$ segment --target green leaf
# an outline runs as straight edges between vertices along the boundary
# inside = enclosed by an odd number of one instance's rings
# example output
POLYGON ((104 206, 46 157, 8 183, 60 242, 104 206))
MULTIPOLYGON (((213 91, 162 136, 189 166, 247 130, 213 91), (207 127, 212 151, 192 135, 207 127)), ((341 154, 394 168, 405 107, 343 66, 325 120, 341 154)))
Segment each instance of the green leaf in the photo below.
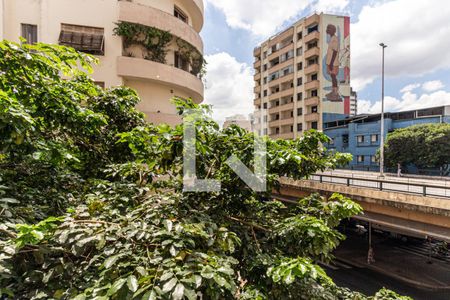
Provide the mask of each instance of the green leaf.
POLYGON ((172 290, 175 286, 177 282, 177 279, 176 278, 172 278, 172 279, 164 284, 162 290, 165 294, 166 293, 172 290))
POLYGON ((107 294, 108 296, 112 296, 116 294, 122 287, 127 281, 127 279, 123 278, 118 278, 120 279, 116 280, 108 291, 107 294))
POLYGON ((84 300, 86 299, 86 295, 84 293, 82 294, 77 295, 75 298, 71 299, 73 300, 84 300))
POLYGON ((117 261, 120 257, 120 254, 116 255, 110 257, 106 259, 103 265, 104 265, 105 269, 108 269, 112 267, 117 261))
POLYGON ((132 292, 136 292, 138 288, 138 281, 134 275, 130 275, 127 279, 127 285, 130 291, 132 292))
POLYGON ((173 293, 172 294, 172 299, 175 300, 181 300, 183 297, 185 288, 183 284, 182 283, 178 283, 175 288, 173 293))
POLYGON ((148 291, 148 292, 144 294, 141 300, 156 300, 157 298, 157 292, 156 294, 155 290, 151 290, 153 291, 148 291))

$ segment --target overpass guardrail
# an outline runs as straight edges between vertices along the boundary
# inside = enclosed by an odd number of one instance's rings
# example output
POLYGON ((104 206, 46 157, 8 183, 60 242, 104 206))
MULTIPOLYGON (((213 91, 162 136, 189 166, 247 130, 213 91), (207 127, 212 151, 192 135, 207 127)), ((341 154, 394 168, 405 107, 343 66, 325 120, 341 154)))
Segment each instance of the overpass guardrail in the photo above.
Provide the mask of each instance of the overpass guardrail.
POLYGON ((369 188, 376 189, 380 191, 390 191, 415 194, 426 196, 444 197, 450 199, 450 185, 446 183, 442 185, 436 184, 397 181, 391 180, 351 177, 342 175, 326 174, 315 174, 310 177, 309 180, 317 181, 323 183, 328 183, 339 184, 356 187, 369 188))

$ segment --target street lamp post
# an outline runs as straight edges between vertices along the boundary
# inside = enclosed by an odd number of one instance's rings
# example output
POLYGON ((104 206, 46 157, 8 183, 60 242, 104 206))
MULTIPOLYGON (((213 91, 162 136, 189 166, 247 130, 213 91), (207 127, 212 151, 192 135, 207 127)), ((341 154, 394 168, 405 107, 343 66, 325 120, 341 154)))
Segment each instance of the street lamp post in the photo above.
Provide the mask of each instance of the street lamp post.
POLYGON ((383 43, 378 44, 382 47, 382 89, 381 110, 381 120, 380 141, 380 177, 384 177, 384 78, 385 74, 384 69, 384 61, 385 61, 384 57, 385 49, 387 45, 383 43))

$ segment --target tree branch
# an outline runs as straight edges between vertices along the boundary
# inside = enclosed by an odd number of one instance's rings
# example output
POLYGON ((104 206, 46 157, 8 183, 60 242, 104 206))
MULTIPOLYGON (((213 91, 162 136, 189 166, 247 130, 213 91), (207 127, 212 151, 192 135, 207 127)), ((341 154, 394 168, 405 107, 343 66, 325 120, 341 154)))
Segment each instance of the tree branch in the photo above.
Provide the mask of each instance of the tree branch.
POLYGON ((271 232, 271 230, 264 227, 260 225, 245 221, 241 219, 235 217, 229 216, 227 216, 228 219, 234 221, 238 222, 244 225, 249 226, 262 231, 267 232, 271 232))

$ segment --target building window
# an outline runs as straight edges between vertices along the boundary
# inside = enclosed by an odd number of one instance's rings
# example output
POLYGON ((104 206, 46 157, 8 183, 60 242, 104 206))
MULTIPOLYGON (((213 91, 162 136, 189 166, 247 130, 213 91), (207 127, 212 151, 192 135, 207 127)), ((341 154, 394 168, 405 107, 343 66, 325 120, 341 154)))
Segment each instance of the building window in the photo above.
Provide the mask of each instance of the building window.
POLYGON ((294 116, 294 112, 292 110, 290 113, 290 117, 293 118, 294 116))
POLYGON ((291 132, 295 131, 293 130, 294 126, 292 125, 291 124, 290 131, 291 132))
POLYGON ((188 71, 189 67, 188 61, 181 55, 180 56, 179 52, 175 52, 175 61, 174 66, 177 68, 181 69, 185 71, 188 71))
POLYGON ((377 164, 378 163, 377 158, 374 154, 372 157, 371 155, 371 163, 373 164, 377 164))
POLYGON ((303 69, 303 65, 302 62, 299 62, 297 65, 297 71, 299 71, 303 69))
POLYGON ((267 109, 267 103, 264 103, 263 105, 263 109, 267 109))
POLYGON ((301 123, 297 123, 297 131, 299 132, 303 131, 303 124, 301 123))
POLYGON ((349 142, 349 136, 348 134, 344 134, 342 137, 343 142, 344 146, 348 146, 349 142))
POLYGON ((301 101, 303 99, 302 92, 301 92, 297 94, 297 101, 301 101))
POLYGON ((266 97, 267 97, 267 90, 264 90, 263 92, 263 96, 266 97))
POLYGON ((187 15, 179 8, 180 7, 174 6, 174 16, 182 21, 186 23, 188 23, 188 19, 187 15))
POLYGON ((364 163, 364 155, 357 155, 357 163, 364 163))
POLYGON ((37 25, 27 24, 21 24, 21 36, 26 39, 27 43, 30 44, 34 44, 38 42, 37 31, 37 25))
POLYGON ((266 59, 267 57, 267 51, 264 51, 263 54, 263 59, 266 59))
POLYGON ((71 47, 79 51, 95 55, 104 55, 104 29, 102 28, 74 25, 65 24, 61 24, 61 30, 59 38, 59 44, 62 45, 71 47))
POLYGON ((365 140, 363 135, 358 135, 357 138, 357 143, 360 144, 364 143, 364 139, 365 140))
POLYGON ((266 122, 268 121, 268 117, 266 114, 263 118, 263 121, 266 122))
POLYGON ((302 108, 297 108, 297 115, 300 116, 303 114, 302 108))
POLYGON ((312 90, 311 93, 311 97, 317 97, 318 95, 318 91, 316 90, 312 90))
POLYGON ((297 86, 298 86, 302 85, 303 81, 303 78, 301 77, 299 78, 297 78, 297 86))
POLYGON ((266 127, 263 131, 263 135, 267 135, 268 131, 266 127))
POLYGON ((297 56, 301 56, 303 53, 302 47, 300 47, 296 49, 296 54, 297 56))
POLYGON ((267 71, 267 64, 264 64, 263 67, 263 71, 267 71))
POLYGON ((371 137, 371 143, 377 143, 378 141, 378 135, 376 134, 372 134, 371 137))
POLYGON ((316 106, 312 106, 311 109, 311 113, 317 113, 318 111, 318 107, 316 106))
POLYGON ((319 122, 315 121, 311 123, 311 128, 317 130, 318 128, 318 123, 319 122))
POLYGON ((317 74, 313 74, 312 76, 311 74, 311 81, 314 81, 318 79, 318 75, 317 74))
POLYGON ((263 84, 267 84, 267 77, 264 77, 263 80, 263 84))

